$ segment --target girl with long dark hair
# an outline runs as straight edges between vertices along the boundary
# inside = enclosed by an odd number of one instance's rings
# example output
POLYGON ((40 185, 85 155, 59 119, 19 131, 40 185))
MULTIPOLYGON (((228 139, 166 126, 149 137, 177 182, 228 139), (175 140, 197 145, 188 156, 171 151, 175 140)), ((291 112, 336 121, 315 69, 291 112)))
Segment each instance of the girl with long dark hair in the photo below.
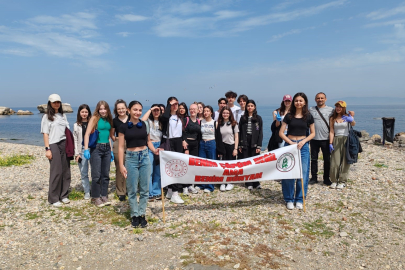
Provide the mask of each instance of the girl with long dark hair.
MULTIPOLYGON (((183 153, 182 138, 183 125, 178 111, 179 105, 178 99, 175 97, 169 97, 167 101, 167 105, 164 113, 161 118, 162 123, 162 127, 163 141, 169 140, 170 150, 176 152, 183 153)), ((182 190, 183 186, 180 184, 173 184, 168 186, 168 191, 165 198, 171 199, 169 200, 174 203, 180 204, 184 203, 180 196, 178 192, 182 190)))
MULTIPOLYGON (((142 121, 147 121, 150 128, 149 136, 152 144, 155 149, 159 148, 162 138, 162 125, 161 120, 162 112, 159 104, 153 104, 150 109, 146 112, 142 118, 142 121)), ((161 181, 160 166, 158 160, 158 158, 150 148, 149 151, 149 157, 151 165, 151 174, 149 182, 149 201, 157 200, 161 199, 161 181)))
POLYGON ((330 187, 331 188, 343 189, 346 185, 347 180, 349 172, 350 164, 347 163, 346 154, 346 144, 349 133, 350 125, 355 127, 355 122, 352 116, 346 112, 346 102, 342 101, 338 101, 335 105, 335 109, 330 119, 329 147, 331 154, 330 179, 332 183, 330 187))
POLYGON ((130 101, 128 108, 130 118, 127 124, 121 125, 119 131, 119 156, 121 172, 126 179, 131 215, 131 223, 132 227, 147 227, 147 222, 145 216, 149 192, 148 184, 151 174, 151 166, 148 149, 158 156, 159 152, 158 149, 154 147, 149 136, 149 125, 147 121, 142 121, 140 118, 142 114, 142 104, 138 101, 130 101), (139 187, 139 204, 137 199, 138 185, 139 187), (127 149, 125 154, 124 141, 126 142, 127 149), (125 167, 124 164, 124 153, 125 155, 125 167))
MULTIPOLYGON (((115 117, 113 120, 112 134, 113 146, 114 161, 116 169, 116 193, 120 201, 125 201, 126 197, 126 180, 120 171, 118 150, 119 148, 119 130, 120 126, 127 123, 128 119, 127 111, 128 111, 126 102, 122 99, 118 99, 115 103, 114 108, 114 113, 115 117)), ((125 163, 125 159, 123 162, 125 163)), ((125 149, 125 142, 124 147, 125 149)))
POLYGON ((85 201, 90 199, 90 188, 88 172, 88 167, 89 161, 83 157, 84 147, 82 143, 84 136, 86 132, 88 123, 91 117, 91 110, 87 104, 83 104, 79 106, 77 114, 77 120, 74 125, 74 129, 73 133, 75 149, 75 160, 78 164, 81 176, 82 185, 85 193, 84 197, 85 201))
POLYGON ((48 193, 48 202, 55 207, 62 207, 62 202, 66 204, 70 202, 68 198, 70 184, 71 180, 70 161, 67 157, 65 148, 66 146, 66 136, 65 134, 66 130, 69 126, 66 116, 63 112, 60 95, 55 94, 51 94, 48 99, 47 110, 46 114, 43 115, 41 123, 41 133, 42 133, 45 146, 46 154, 45 154, 49 161, 50 165, 49 190, 48 193))
MULTIPOLYGON (((289 145, 296 144, 301 154, 302 173, 304 188, 304 193, 306 198, 308 188, 309 168, 310 163, 309 146, 309 142, 315 135, 314 120, 308 109, 308 101, 307 97, 304 93, 300 92, 294 95, 293 100, 293 104, 291 105, 290 112, 285 115, 278 135, 285 141, 285 145, 289 145), (283 134, 288 124, 288 128, 287 135, 283 134), (310 130, 310 134, 307 136, 308 130, 310 130)), ((284 199, 287 205, 287 209, 291 210, 294 209, 294 202, 297 209, 303 209, 303 193, 301 183, 299 179, 282 179, 282 188, 284 199)))
MULTIPOLYGON (((240 130, 239 135, 240 140, 239 143, 239 150, 241 154, 241 159, 246 158, 254 156, 259 155, 261 150, 263 137, 263 122, 261 116, 257 114, 256 104, 254 100, 248 100, 246 104, 245 112, 243 116, 241 117, 239 125, 240 130)), ((254 188, 261 189, 260 182, 254 181, 256 182, 248 182, 244 185, 250 190, 254 188)))
POLYGON ((99 101, 96 106, 94 113, 89 122, 84 139, 84 157, 90 161, 92 182, 91 189, 91 202, 98 207, 102 207, 106 205, 112 205, 108 198, 108 193, 110 165, 114 158, 110 138, 114 137, 112 131, 113 123, 113 118, 108 103, 104 101, 99 101), (90 134, 94 133, 97 128, 98 132, 97 143, 95 148, 89 149, 89 140, 90 134))
MULTIPOLYGON (((223 160, 236 160, 237 154, 238 154, 239 132, 238 124, 234 118, 231 109, 228 107, 223 107, 219 114, 218 123, 222 139, 221 143, 223 144, 224 153, 220 154, 219 158, 223 160)), ((220 191, 228 191, 233 189, 234 185, 232 184, 222 184, 220 187, 220 191)))
POLYGON ((189 116, 189 114, 188 109, 186 103, 182 102, 179 105, 179 116, 184 119, 185 118, 189 116))

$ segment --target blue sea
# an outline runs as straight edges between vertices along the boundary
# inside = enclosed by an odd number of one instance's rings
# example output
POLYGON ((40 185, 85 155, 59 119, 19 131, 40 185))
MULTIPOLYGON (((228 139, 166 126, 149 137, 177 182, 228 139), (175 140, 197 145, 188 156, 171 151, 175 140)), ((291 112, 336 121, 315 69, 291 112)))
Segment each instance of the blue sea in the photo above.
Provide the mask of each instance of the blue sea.
MULTIPOLYGON (((34 113, 34 115, 21 116, 17 115, 5 116, 0 115, 0 141, 31 145, 44 146, 42 134, 40 134, 40 127, 43 114, 39 113, 36 107, 13 107, 13 110, 28 110, 34 113)), ((401 105, 352 105, 349 109, 355 111, 356 126, 355 127, 356 130, 366 130, 370 135, 377 134, 382 135, 382 117, 395 117, 395 133, 401 132, 405 132, 405 106, 401 105)), ((273 120, 272 113, 278 106, 257 106, 258 114, 262 116, 264 123, 264 128, 263 149, 267 147, 268 142, 271 135, 270 127, 273 120)), ((73 125, 76 120, 76 116, 77 108, 73 108, 74 112, 67 114, 71 129, 73 129, 73 125)))

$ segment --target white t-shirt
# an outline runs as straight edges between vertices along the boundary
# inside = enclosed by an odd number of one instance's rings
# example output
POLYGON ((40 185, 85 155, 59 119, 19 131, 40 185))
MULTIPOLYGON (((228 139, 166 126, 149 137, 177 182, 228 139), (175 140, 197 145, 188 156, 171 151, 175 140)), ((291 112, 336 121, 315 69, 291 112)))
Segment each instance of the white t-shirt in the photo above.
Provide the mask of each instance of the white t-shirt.
POLYGON ((169 139, 173 138, 177 138, 182 137, 182 122, 178 117, 177 115, 172 115, 169 120, 169 139))
POLYGON ((201 129, 202 139, 205 140, 211 140, 215 139, 215 129, 214 125, 215 121, 213 120, 212 120, 208 122, 204 119, 201 122, 201 129))
POLYGON ((65 114, 56 113, 53 121, 49 121, 47 114, 44 114, 42 118, 41 125, 41 133, 44 134, 49 134, 49 144, 54 144, 66 139, 65 131, 66 127, 70 129, 69 127, 69 123, 68 122, 65 114))
POLYGON ((230 108, 233 114, 235 120, 236 118, 237 120, 237 111, 240 110, 240 107, 236 105, 234 105, 234 106, 230 108))
POLYGON ((244 114, 245 112, 245 110, 240 109, 236 111, 236 117, 235 119, 239 125, 239 123, 241 118, 244 114))
POLYGON ((159 122, 160 121, 156 120, 151 121, 153 120, 148 119, 149 124, 150 128, 150 133, 149 131, 151 141, 161 141, 162 136, 162 132, 163 131, 159 130, 159 122))
POLYGON ((219 111, 215 111, 214 114, 214 120, 217 121, 218 121, 219 115, 219 111))

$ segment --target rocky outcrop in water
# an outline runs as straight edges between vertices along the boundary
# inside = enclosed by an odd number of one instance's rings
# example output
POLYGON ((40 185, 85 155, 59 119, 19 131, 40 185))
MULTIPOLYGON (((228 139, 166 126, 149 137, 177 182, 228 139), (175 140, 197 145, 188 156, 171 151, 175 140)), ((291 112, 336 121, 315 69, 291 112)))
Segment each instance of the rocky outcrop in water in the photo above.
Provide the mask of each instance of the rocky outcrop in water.
MULTIPOLYGON (((68 103, 62 103, 62 108, 64 113, 73 113, 73 110, 70 104, 68 103)), ((40 113, 45 113, 47 109, 47 104, 40 104, 42 105, 38 105, 37 108, 38 109, 40 113)))
POLYGON ((16 114, 19 115, 33 115, 33 112, 26 110, 27 111, 22 110, 18 110, 16 114))
POLYGON ((0 115, 9 115, 13 114, 12 109, 11 109, 8 107, 6 107, 0 106, 0 115))

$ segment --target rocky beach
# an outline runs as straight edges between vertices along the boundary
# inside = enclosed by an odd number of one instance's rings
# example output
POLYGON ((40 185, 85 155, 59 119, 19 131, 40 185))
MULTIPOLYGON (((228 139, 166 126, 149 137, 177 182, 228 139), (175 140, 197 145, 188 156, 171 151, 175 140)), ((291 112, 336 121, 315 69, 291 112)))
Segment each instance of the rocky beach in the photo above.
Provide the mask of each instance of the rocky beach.
MULTIPOLYGON (((49 166, 42 147, 0 142, 0 158, 4 160, 11 155, 30 155, 28 163, 18 166, 2 166, 0 172, 0 269, 209 269, 403 269, 405 265, 405 153, 403 147, 375 145, 372 141, 362 143, 363 151, 360 155, 358 163, 351 166, 348 187, 342 190, 333 190, 321 184, 310 185, 306 202, 307 211, 287 210, 284 203, 280 184, 275 181, 262 182, 263 189, 251 192, 239 185, 231 192, 201 194, 184 197, 185 205, 176 205, 165 201, 166 223, 162 221, 162 201, 156 201, 148 203, 147 216, 150 225, 145 229, 134 229, 130 227, 128 202, 120 202, 114 194, 115 188, 113 162, 111 169, 110 196, 113 206, 98 208, 83 199, 78 164, 72 163, 71 203, 59 208, 51 207, 47 201, 49 166)), ((318 161, 322 169, 322 155, 318 161)))

